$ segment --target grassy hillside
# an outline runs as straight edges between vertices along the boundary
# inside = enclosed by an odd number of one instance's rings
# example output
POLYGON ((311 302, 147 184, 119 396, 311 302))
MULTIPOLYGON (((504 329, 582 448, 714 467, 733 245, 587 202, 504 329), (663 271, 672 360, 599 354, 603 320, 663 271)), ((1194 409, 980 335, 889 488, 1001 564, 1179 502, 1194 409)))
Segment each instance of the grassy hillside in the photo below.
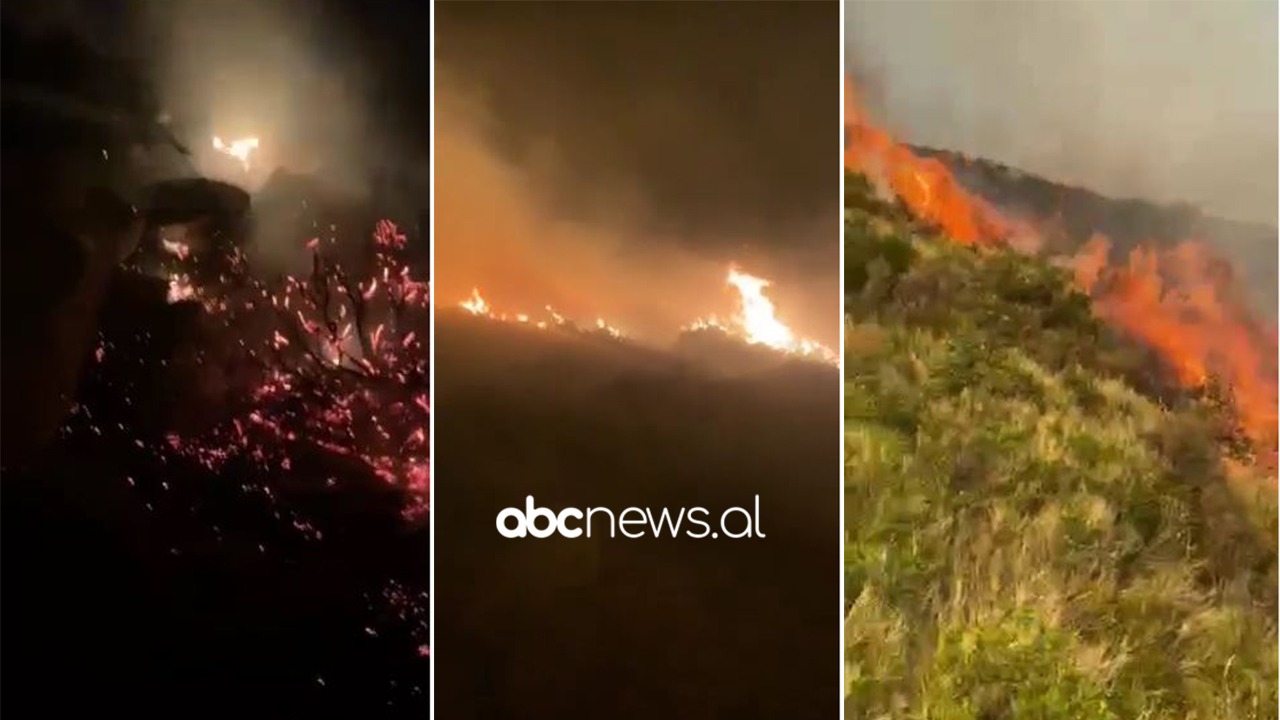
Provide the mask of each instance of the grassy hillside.
POLYGON ((846 200, 847 340, 845 350, 845 466, 846 704, 850 718, 1197 718, 1221 720, 1277 717, 1275 480, 1242 459, 1223 409, 1211 393, 1187 394, 1166 383, 1156 363, 1092 319, 1088 298, 1072 290, 1065 271, 1009 251, 974 251, 914 228, 903 212, 877 199, 865 179, 850 175, 846 200))

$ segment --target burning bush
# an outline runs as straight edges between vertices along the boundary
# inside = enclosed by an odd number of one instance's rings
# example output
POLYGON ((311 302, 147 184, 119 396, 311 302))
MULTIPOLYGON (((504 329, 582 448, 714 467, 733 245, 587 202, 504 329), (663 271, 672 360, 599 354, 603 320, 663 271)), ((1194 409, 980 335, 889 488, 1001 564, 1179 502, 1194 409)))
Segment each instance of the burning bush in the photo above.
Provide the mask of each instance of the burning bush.
POLYGON ((424 516, 428 491, 429 362, 427 352, 429 293, 426 282, 415 278, 399 257, 406 239, 390 221, 380 221, 374 235, 377 273, 362 279, 350 278, 340 265, 328 262, 313 239, 313 269, 307 278, 284 277, 278 288, 252 277, 243 259, 234 265, 238 269, 215 286, 198 288, 193 298, 222 320, 223 336, 239 335, 237 356, 212 372, 233 370, 256 380, 254 387, 234 387, 238 399, 229 419, 209 431, 192 437, 172 432, 167 439, 174 450, 199 459, 213 471, 230 458, 246 456, 268 471, 290 471, 297 452, 318 452, 356 462, 385 482, 408 493, 407 516, 424 516))

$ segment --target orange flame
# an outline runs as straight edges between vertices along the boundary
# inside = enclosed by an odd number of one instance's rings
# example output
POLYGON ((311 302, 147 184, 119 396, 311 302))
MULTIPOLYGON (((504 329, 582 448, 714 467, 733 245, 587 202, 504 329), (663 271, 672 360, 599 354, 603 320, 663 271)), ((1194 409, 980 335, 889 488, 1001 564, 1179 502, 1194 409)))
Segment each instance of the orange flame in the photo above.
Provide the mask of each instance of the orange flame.
MULTIPOLYGON (((772 284, 767 280, 751 275, 731 267, 726 281, 738 291, 740 308, 736 321, 745 340, 750 344, 761 344, 785 353, 816 357, 830 363, 836 362, 837 358, 834 352, 817 342, 798 337, 791 329, 777 318, 774 304, 763 292, 772 284)), ((724 329, 713 317, 706 321, 724 329)))
POLYGON ((769 281, 740 271, 736 268, 730 268, 727 281, 739 292, 741 305, 741 323, 749 342, 763 344, 780 349, 787 349, 795 344, 794 334, 787 326, 777 319, 772 301, 764 295, 764 289, 770 285, 769 281))
POLYGON ((1243 434, 1249 438, 1262 455, 1274 458, 1277 439, 1277 342, 1274 332, 1268 334, 1249 318, 1247 310, 1230 295, 1230 267, 1213 256, 1205 244, 1187 240, 1168 250, 1139 247, 1130 252, 1126 266, 1106 267, 1110 241, 1100 235, 1093 238, 1072 261, 1078 285, 1092 295, 1095 314, 1156 350, 1172 369, 1183 387, 1203 388, 1214 376, 1226 385, 1243 434))
POLYGON ((768 280, 743 272, 735 266, 730 266, 726 282, 737 291, 739 308, 736 316, 726 321, 715 315, 704 316, 685 327, 685 331, 719 331, 739 338, 749 344, 766 346, 783 353, 801 356, 834 365, 838 362, 838 356, 830 349, 818 342, 797 336, 787 325, 777 318, 774 304, 763 292, 772 284, 768 280))
MULTIPOLYGON (((730 267, 726 282, 738 292, 739 313, 729 321, 722 321, 713 315, 698 319, 683 329, 687 331, 716 330, 739 338, 746 343, 763 345, 784 353, 798 355, 835 365, 838 357, 833 351, 819 343, 798 336, 777 317, 773 302, 763 293, 771 281, 740 271, 737 267, 730 267)), ((591 323, 580 325, 568 319, 549 306, 544 308, 549 320, 534 320, 530 314, 521 312, 512 314, 495 312, 478 288, 473 288, 469 297, 457 304, 471 315, 497 321, 528 325, 544 330, 552 327, 592 329, 616 339, 627 338, 625 333, 599 316, 591 323)))
MULTIPOLYGON (((466 299, 458 303, 459 307, 472 315, 492 320, 532 326, 540 330, 545 330, 552 327, 579 327, 548 305, 543 308, 548 319, 536 321, 530 313, 522 312, 512 314, 495 312, 478 288, 473 288, 471 295, 466 299)), ((597 331, 608 335, 616 339, 626 338, 625 333, 598 316, 591 325, 597 331)))
POLYGON ((462 308, 474 315, 488 315, 490 310, 488 305, 481 295, 478 288, 473 288, 471 296, 466 300, 459 303, 462 308))
POLYGON ((896 142, 887 132, 870 124, 855 102, 856 97, 852 82, 846 78, 845 98, 846 144, 843 163, 847 169, 861 172, 898 197, 919 219, 939 227, 951 238, 964 245, 993 245, 1008 239, 1015 233, 1015 226, 984 201, 967 193, 942 163, 936 159, 918 157, 908 148, 896 142))
MULTIPOLYGON (((1214 377, 1226 384, 1241 432, 1252 441, 1259 454, 1273 469, 1276 464, 1277 436, 1277 341, 1274 329, 1264 333, 1243 304, 1235 301, 1229 292, 1229 265, 1215 257, 1206 244, 1188 240, 1170 249, 1135 247, 1124 266, 1108 267, 1109 239, 1096 234, 1070 262, 1078 288, 1092 296, 1096 315, 1155 350, 1173 371, 1182 387, 1202 388, 1214 377)), ((862 173, 900 199, 918 218, 940 227, 949 237, 964 245, 992 245, 1012 240, 1014 246, 1028 251, 1044 246, 1034 228, 1002 216, 993 206, 967 193, 942 163, 934 159, 922 159, 892 139, 889 134, 869 124, 856 104, 853 83, 846 77, 845 99, 847 139, 844 167, 862 173)))

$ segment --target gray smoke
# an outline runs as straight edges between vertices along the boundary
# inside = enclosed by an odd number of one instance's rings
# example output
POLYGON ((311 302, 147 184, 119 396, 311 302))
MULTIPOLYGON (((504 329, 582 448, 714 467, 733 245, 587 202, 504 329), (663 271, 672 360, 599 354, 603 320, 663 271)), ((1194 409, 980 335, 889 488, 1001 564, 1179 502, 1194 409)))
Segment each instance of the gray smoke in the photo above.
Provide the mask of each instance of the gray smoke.
POLYGON ((1277 213, 1277 8, 1276 2, 1007 2, 956 0, 945 2, 846 2, 847 67, 858 83, 863 103, 879 122, 909 142, 955 150, 999 161, 1057 181, 1084 186, 1112 196, 1191 202, 1212 214, 1275 225, 1277 213))

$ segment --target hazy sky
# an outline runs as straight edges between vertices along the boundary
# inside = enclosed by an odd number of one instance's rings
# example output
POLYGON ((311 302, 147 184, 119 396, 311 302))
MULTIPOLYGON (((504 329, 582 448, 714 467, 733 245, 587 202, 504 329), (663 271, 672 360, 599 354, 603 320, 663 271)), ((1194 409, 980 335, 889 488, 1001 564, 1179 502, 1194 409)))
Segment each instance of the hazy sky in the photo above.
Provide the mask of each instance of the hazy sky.
POLYGON ((906 140, 987 157, 1062 181, 1086 186, 1105 194, 1189 201, 1216 215, 1275 223, 1277 212, 1277 2, 1212 2, 1068 1, 1012 2, 949 1, 846 2, 847 62, 874 117, 906 140))

